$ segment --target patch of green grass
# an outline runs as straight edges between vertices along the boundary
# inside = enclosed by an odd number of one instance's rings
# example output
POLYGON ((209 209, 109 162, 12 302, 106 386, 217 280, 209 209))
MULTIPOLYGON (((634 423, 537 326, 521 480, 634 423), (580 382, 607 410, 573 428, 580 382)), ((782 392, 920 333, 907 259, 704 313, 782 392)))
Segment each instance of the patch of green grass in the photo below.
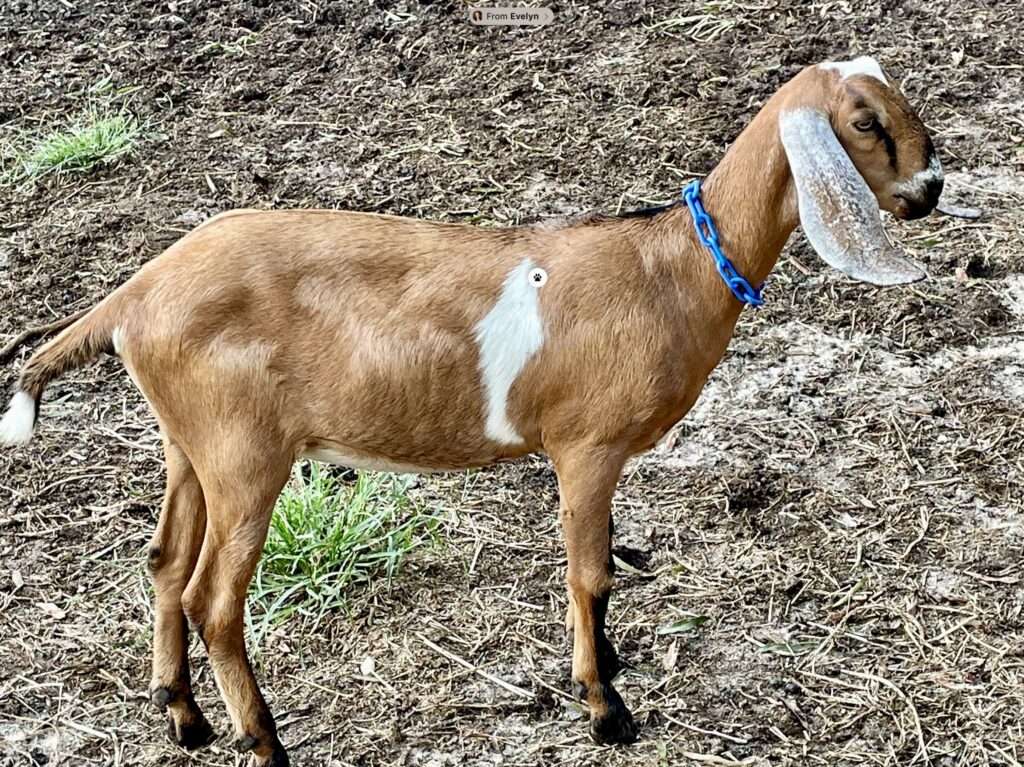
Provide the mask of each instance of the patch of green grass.
POLYGON ((38 178, 51 173, 86 173, 100 166, 110 164, 131 150, 142 134, 142 128, 135 118, 124 112, 110 112, 90 111, 74 124, 63 130, 57 130, 37 138, 29 149, 17 154, 15 175, 25 178, 38 178))
POLYGON ((248 33, 231 42, 212 41, 203 46, 199 51, 200 55, 207 53, 222 54, 228 54, 236 57, 246 55, 249 49, 258 38, 255 33, 248 33))
POLYGON ((657 628, 657 635, 666 635, 682 633, 689 634, 694 634, 709 620, 709 616, 699 615, 691 615, 673 623, 657 628))
POLYGON ((276 504, 264 550, 251 589, 259 624, 250 627, 258 638, 272 625, 296 613, 319 620, 329 611, 343 607, 352 586, 379 578, 392 579, 408 553, 434 540, 438 520, 408 496, 409 476, 361 472, 354 484, 341 483, 317 462, 309 463, 307 478, 298 466, 276 504))

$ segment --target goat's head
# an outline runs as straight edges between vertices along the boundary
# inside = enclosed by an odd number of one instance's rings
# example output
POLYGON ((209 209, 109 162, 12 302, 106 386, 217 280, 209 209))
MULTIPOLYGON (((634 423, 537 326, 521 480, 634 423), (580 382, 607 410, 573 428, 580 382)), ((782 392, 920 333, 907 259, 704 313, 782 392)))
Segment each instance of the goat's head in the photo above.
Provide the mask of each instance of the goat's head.
POLYGON ((943 184, 942 169, 925 126, 895 85, 872 58, 863 57, 849 62, 821 64, 806 73, 818 87, 802 88, 799 96, 782 107, 779 119, 781 136, 795 183, 801 222, 809 241, 826 262, 860 280, 883 285, 910 282, 924 277, 924 271, 908 258, 896 252, 885 237, 877 211, 879 207, 904 220, 925 216, 937 205, 943 184))
POLYGON ((875 195, 880 207, 901 219, 921 218, 931 212, 938 202, 943 186, 942 169, 925 126, 893 82, 888 79, 874 60, 866 57, 846 64, 822 65, 838 75, 838 86, 834 90, 835 101, 830 115, 834 131, 859 172, 875 195))

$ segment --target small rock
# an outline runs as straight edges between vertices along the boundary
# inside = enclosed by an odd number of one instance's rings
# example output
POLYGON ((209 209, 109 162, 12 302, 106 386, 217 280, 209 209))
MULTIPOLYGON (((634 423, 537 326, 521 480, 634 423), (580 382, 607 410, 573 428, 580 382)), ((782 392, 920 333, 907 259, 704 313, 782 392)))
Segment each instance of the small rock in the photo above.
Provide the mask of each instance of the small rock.
POLYGON ((38 604, 39 609, 48 616, 56 620, 63 620, 66 616, 66 612, 64 611, 55 604, 48 602, 42 602, 38 604))

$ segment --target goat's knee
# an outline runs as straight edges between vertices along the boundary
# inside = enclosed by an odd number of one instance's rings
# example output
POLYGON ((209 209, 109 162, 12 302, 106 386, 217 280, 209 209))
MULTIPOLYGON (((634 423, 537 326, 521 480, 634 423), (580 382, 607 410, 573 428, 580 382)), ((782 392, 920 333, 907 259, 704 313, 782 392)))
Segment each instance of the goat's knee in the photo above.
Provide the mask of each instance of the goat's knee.
POLYGON ((180 599, 181 608, 192 631, 196 632, 205 643, 206 640, 205 632, 209 611, 209 601, 203 589, 197 587, 191 583, 183 592, 180 599))
POLYGON ((577 598, 584 596, 596 599, 603 599, 606 603, 614 585, 614 578, 610 569, 602 562, 599 566, 588 568, 578 568, 570 567, 566 574, 566 581, 570 594, 577 598))
POLYGON ((147 554, 147 567, 151 575, 158 573, 166 564, 166 559, 163 548, 158 543, 154 542, 150 544, 147 554))
MULTIPOLYGON (((182 609, 188 621, 190 629, 198 635, 210 653, 222 650, 226 643, 236 644, 235 640, 242 638, 242 615, 239 609, 219 607, 204 594, 200 594, 186 589, 181 599, 182 609)), ((244 652, 243 648, 238 650, 244 652)))
POLYGON ((160 546, 152 545, 148 551, 146 564, 150 580, 153 585, 157 610, 181 610, 180 600, 192 573, 193 561, 187 554, 178 554, 160 546))

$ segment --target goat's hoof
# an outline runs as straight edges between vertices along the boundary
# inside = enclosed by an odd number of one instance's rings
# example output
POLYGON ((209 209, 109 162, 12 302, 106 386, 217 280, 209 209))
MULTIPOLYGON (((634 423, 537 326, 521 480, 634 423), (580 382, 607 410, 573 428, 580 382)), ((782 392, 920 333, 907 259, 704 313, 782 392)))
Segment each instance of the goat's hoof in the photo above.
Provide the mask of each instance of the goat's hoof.
POLYGON ((168 734, 172 742, 186 750, 193 751, 210 744, 216 738, 216 734, 209 723, 202 714, 198 713, 194 719, 178 724, 172 716, 168 718, 168 734))
POLYGON ((254 736, 250 734, 245 734, 245 735, 238 737, 233 743, 234 750, 240 753, 246 753, 252 751, 259 743, 258 739, 254 736))
POLYGON ((603 715, 592 717, 590 725, 590 733, 593 740, 600 745, 626 744, 635 742, 638 734, 638 728, 632 716, 619 695, 611 686, 606 686, 604 692, 607 707, 603 715))
POLYGON ((162 686, 151 689, 150 697, 153 704, 161 711, 166 711, 167 707, 174 699, 174 693, 167 687, 162 686))
POLYGON ((248 763, 248 767, 290 767, 290 763, 289 758, 284 748, 279 743, 273 750, 269 757, 261 757, 255 754, 251 755, 248 763))

